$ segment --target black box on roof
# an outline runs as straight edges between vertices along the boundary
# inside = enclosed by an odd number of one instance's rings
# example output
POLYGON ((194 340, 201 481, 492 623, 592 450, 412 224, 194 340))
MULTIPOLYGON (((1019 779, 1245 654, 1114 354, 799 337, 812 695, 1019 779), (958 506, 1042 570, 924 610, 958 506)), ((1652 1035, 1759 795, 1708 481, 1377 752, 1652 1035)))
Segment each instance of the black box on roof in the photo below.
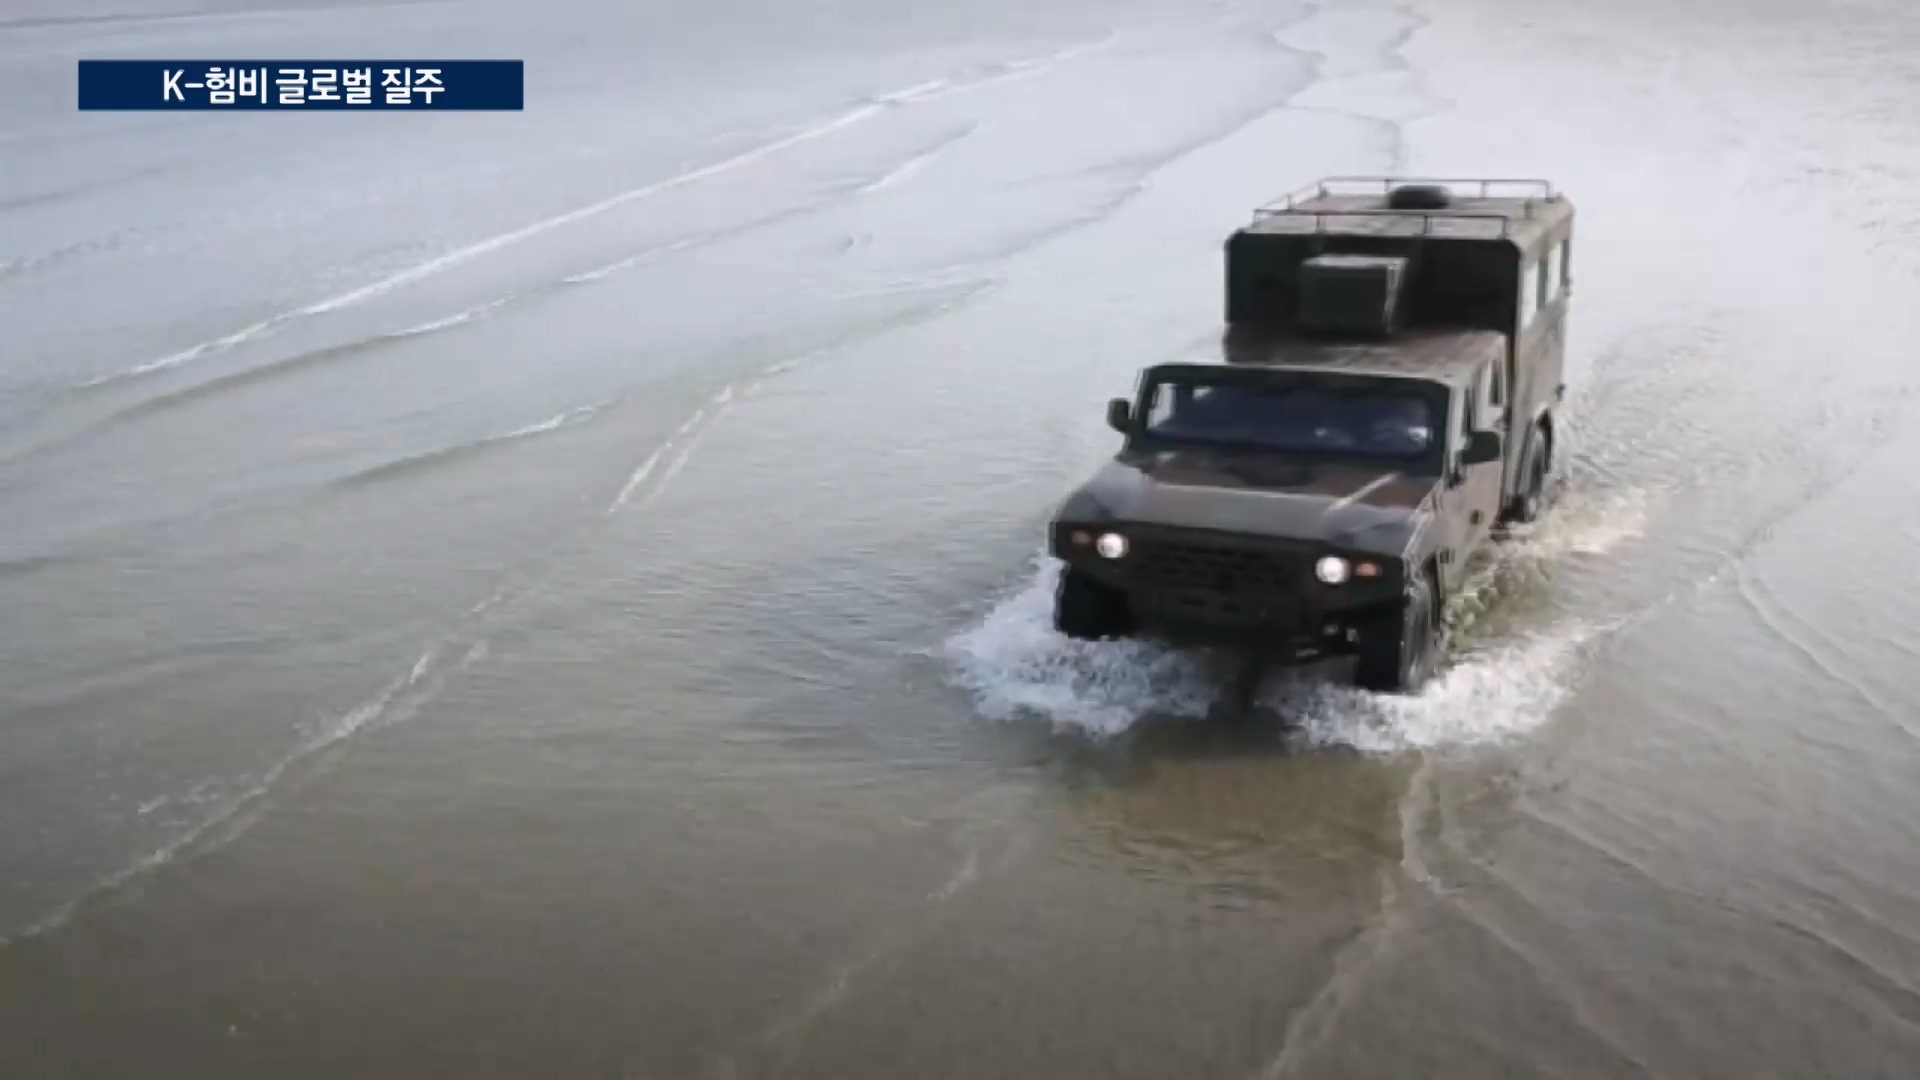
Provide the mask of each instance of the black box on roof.
POLYGON ((1302 332, 1335 335, 1382 336, 1391 334, 1402 324, 1401 293, 1407 270, 1407 259, 1400 257, 1331 254, 1308 258, 1301 266, 1298 282, 1299 293, 1296 325, 1302 332))

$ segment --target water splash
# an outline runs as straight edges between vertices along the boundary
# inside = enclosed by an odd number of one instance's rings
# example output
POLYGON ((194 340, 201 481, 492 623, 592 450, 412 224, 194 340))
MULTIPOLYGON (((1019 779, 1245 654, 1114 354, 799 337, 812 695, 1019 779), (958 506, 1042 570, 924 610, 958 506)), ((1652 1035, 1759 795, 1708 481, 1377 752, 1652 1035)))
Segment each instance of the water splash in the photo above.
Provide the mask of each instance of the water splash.
POLYGON ((1257 705, 1297 724, 1298 740, 1308 747, 1349 749, 1380 754, 1502 742, 1528 734, 1545 724, 1573 687, 1582 647, 1596 635, 1596 627, 1579 624, 1554 627, 1527 640, 1484 647, 1452 660, 1418 696, 1375 695, 1349 686, 1284 677, 1263 687, 1257 705))
MULTIPOLYGON (((1148 716, 1199 718, 1221 703, 1237 667, 1246 661, 1226 651, 1180 650, 1146 641, 1084 642, 1069 639, 1053 630, 1050 611, 1061 565, 1042 555, 1027 583, 992 609, 979 623, 949 639, 943 651, 955 683, 971 694, 982 717, 1001 722, 1040 719, 1062 729, 1102 739, 1120 735, 1148 716)), ((1545 723, 1575 685, 1583 650, 1606 630, 1599 622, 1548 617, 1485 641, 1461 641, 1434 680, 1418 696, 1378 695, 1348 686, 1346 667, 1281 669, 1264 677, 1252 695, 1255 708, 1286 720, 1306 746, 1384 753, 1501 741, 1525 735, 1545 723)), ((1501 546, 1497 560, 1469 585, 1476 601, 1488 602, 1505 565, 1604 555, 1644 532, 1650 513, 1646 493, 1625 491, 1570 495, 1544 522, 1501 546)))
POLYGON ((1026 586, 989 613, 982 623, 950 640, 946 652, 961 685, 972 693, 983 716, 1006 722, 1038 716, 1098 736, 1117 735, 1149 712, 1202 716, 1216 695, 1204 658, 1143 641, 1083 642, 1069 639, 1053 630, 1050 612, 1060 564, 1046 557, 1026 586))

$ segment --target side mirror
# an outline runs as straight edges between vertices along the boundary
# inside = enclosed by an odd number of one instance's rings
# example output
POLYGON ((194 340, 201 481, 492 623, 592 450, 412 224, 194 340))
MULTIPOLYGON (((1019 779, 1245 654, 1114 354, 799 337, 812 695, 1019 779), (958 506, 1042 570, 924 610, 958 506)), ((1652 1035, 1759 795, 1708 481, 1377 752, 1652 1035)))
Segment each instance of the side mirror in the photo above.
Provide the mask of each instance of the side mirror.
POLYGON ((1127 398, 1115 398, 1108 401, 1106 417, 1108 425, 1116 431, 1124 434, 1128 433, 1131 425, 1131 406, 1127 398))
POLYGON ((1503 457, 1503 441, 1499 432, 1482 430, 1473 432, 1470 437, 1461 457, 1461 464, 1466 465, 1475 465, 1498 461, 1503 457))

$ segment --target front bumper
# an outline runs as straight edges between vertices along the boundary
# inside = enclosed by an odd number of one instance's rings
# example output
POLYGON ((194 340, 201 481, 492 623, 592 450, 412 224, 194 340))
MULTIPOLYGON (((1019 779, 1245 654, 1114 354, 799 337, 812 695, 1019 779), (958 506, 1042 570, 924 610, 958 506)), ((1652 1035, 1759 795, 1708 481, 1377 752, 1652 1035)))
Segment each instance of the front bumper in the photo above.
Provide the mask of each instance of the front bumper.
POLYGON ((1404 572, 1399 560, 1345 551, 1311 541, 1158 526, 1061 524, 1054 530, 1053 553, 1073 568, 1124 595, 1133 620, 1145 630, 1183 639, 1280 641, 1316 648, 1338 648, 1356 626, 1379 614, 1396 610, 1402 600, 1404 572), (1347 558, 1357 572, 1339 585, 1324 584, 1313 574, 1316 561, 1329 554, 1347 558), (1117 559, 1100 556, 1090 539, 1114 531, 1128 538, 1127 552, 1117 559), (1363 564, 1371 564, 1372 576, 1360 575, 1363 564))

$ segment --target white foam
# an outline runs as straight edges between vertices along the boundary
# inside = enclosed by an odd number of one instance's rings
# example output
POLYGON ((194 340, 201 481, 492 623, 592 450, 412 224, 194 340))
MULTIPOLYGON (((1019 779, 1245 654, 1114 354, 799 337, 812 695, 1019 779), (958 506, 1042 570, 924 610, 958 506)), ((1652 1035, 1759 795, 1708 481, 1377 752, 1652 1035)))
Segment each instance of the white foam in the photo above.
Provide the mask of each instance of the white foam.
POLYGON ((406 680, 406 685, 414 685, 426 676, 436 656, 435 650, 429 649, 418 658, 406 680))
POLYGON ((1571 491, 1555 502, 1545 518, 1533 525, 1517 527, 1512 531, 1512 557, 1555 559, 1571 555, 1592 556, 1606 555, 1621 545, 1644 536, 1655 507, 1656 492, 1635 488, 1592 492, 1571 491))
POLYGON ((654 246, 606 265, 563 278, 561 283, 571 285, 587 284, 605 279, 633 268, 659 256, 676 253, 688 249, 705 240, 705 237, 691 237, 665 244, 654 246))
MULTIPOLYGON (((669 481, 684 467, 705 428, 725 413, 738 392, 739 382, 730 382, 722 387, 690 416, 673 434, 651 453, 631 475, 605 512, 611 514, 624 507, 655 472, 663 458, 667 458, 667 468, 640 503, 644 505, 660 495, 669 481)), ((784 368, 777 365, 762 372, 763 376, 784 368)))
POLYGON ((978 709, 990 719, 1005 721, 1041 716, 1063 726, 1102 736, 1119 734, 1149 712, 1202 716, 1215 694, 1200 660, 1147 642, 1079 642, 1058 634, 1051 626, 1052 600, 1060 566, 1047 557, 1027 586, 992 610, 980 625, 953 638, 946 649, 961 683, 974 695, 978 709))
POLYGON ((512 302, 512 298, 503 298, 481 304, 442 318, 394 332, 391 337, 409 337, 431 333, 465 324, 488 314, 512 302))
POLYGON ((670 447, 669 443, 656 449, 630 474, 629 478, 609 506, 607 512, 612 513, 623 507, 635 492, 650 476, 664 452, 670 447))
POLYGON ((95 377, 78 384, 83 388, 93 387, 125 378, 147 374, 176 366, 210 355, 223 352, 260 337, 294 316, 290 314, 284 314, 253 324, 233 333, 148 361, 126 370, 95 377))
POLYGON ((1351 748, 1369 754, 1497 742, 1524 735, 1544 725, 1571 689, 1580 647, 1594 635, 1591 627, 1572 625, 1553 627, 1526 640, 1487 648, 1449 663, 1418 696, 1375 695, 1349 686, 1284 678, 1262 688, 1256 703, 1298 725, 1301 740, 1314 746, 1351 748))
POLYGON ((880 192, 904 182, 916 174, 945 150, 943 146, 932 149, 910 158, 886 173, 857 189, 862 194, 871 194, 880 192))
POLYGON ((911 86, 901 90, 879 95, 876 100, 891 104, 901 104, 928 97, 951 86, 951 79, 939 78, 911 86))
POLYGON ((658 498, 690 459, 694 445, 690 442, 668 465, 654 489, 650 494, 649 499, 658 498))
POLYGON ((494 437, 494 441, 514 439, 551 432, 583 421, 605 408, 608 403, 601 403, 568 410, 542 421, 522 427, 494 437))

